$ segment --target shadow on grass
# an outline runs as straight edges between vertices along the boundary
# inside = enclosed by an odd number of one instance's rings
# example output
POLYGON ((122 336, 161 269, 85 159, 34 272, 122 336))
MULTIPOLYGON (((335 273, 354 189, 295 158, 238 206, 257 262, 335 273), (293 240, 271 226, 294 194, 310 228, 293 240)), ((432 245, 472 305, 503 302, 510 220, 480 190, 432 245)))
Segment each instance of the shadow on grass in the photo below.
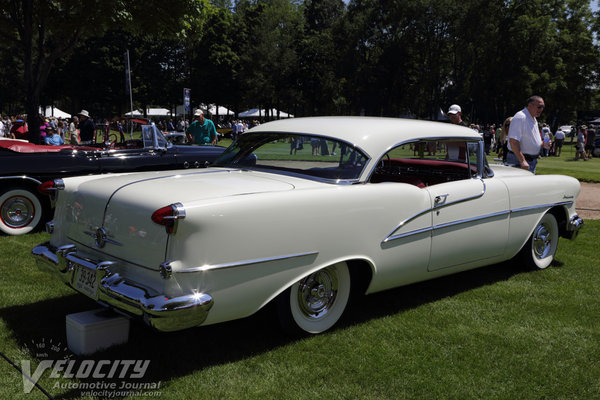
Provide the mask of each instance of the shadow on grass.
MULTIPOLYGON (((151 360, 148 371, 143 378, 144 382, 163 382, 163 388, 167 387, 164 382, 207 368, 241 360, 293 343, 296 339, 288 337, 281 331, 275 318, 276 312, 271 305, 252 316, 244 319, 172 333, 161 333, 152 331, 140 321, 132 320, 128 343, 99 352, 91 356, 82 357, 78 360, 151 360)), ((398 313, 484 286, 505 280, 522 271, 513 263, 501 263, 371 295, 357 297, 337 328, 354 326, 375 319, 398 313)), ((78 294, 31 304, 0 309, 0 315, 20 345, 24 347, 41 339, 66 344, 65 315, 100 307, 96 303, 78 294)), ((54 398, 78 398, 82 390, 71 390, 54 398)))

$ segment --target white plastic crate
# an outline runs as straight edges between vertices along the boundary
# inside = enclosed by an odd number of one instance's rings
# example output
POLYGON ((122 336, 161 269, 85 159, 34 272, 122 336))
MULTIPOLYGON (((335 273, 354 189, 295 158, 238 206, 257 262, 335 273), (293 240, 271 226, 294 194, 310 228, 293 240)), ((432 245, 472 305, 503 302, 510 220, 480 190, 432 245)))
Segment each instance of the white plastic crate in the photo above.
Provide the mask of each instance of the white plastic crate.
POLYGON ((129 319, 117 314, 112 311, 104 309, 97 309, 88 311, 66 315, 66 323, 67 343, 70 350, 77 355, 87 355, 112 346, 128 342, 129 328, 129 319))

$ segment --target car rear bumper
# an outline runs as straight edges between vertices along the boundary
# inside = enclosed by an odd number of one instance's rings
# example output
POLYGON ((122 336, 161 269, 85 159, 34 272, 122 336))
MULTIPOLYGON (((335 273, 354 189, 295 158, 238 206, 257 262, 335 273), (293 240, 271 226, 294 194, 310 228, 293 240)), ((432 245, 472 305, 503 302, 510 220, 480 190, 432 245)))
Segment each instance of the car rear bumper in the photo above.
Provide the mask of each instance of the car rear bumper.
POLYGON ((57 247, 52 246, 48 241, 35 247, 32 252, 37 261, 38 268, 57 276, 68 285, 79 291, 75 284, 75 272, 77 268, 86 268, 95 273, 95 282, 97 290, 93 294, 82 292, 101 304, 133 316, 142 317, 146 323, 160 331, 176 331, 200 325, 204 322, 213 304, 213 300, 210 295, 203 293, 192 293, 176 297, 168 297, 122 277, 115 271, 114 262, 93 260, 78 255, 76 246, 72 245, 57 247))

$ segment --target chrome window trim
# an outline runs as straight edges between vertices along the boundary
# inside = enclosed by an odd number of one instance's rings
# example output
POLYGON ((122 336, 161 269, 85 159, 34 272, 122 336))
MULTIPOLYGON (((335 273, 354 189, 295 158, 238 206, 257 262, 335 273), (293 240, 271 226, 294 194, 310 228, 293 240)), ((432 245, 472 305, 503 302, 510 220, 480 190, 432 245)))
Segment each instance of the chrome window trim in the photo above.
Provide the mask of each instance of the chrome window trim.
POLYGON ((173 272, 180 273, 188 273, 203 272, 212 270, 233 268, 238 267, 257 264, 268 262, 278 261, 309 256, 318 255, 319 253, 317 250, 312 252, 308 252, 286 255, 271 257, 248 260, 238 261, 234 262, 210 265, 203 265, 205 266, 187 268, 182 270, 175 271, 173 272))

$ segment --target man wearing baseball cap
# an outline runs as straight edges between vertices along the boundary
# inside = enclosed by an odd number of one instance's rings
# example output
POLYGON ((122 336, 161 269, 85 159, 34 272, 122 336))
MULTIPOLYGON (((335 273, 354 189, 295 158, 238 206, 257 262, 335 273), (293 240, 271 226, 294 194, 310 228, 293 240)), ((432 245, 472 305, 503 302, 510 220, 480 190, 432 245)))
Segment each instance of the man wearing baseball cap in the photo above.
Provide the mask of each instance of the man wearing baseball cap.
POLYGON ((199 109, 194 112, 194 120, 186 131, 188 138, 192 143, 202 145, 216 145, 217 139, 217 135, 214 123, 210 120, 205 118, 202 110, 199 109))
POLYGON ((460 106, 456 104, 454 104, 449 107, 447 114, 452 124, 454 124, 463 126, 467 126, 462 119, 462 111, 460 106))

